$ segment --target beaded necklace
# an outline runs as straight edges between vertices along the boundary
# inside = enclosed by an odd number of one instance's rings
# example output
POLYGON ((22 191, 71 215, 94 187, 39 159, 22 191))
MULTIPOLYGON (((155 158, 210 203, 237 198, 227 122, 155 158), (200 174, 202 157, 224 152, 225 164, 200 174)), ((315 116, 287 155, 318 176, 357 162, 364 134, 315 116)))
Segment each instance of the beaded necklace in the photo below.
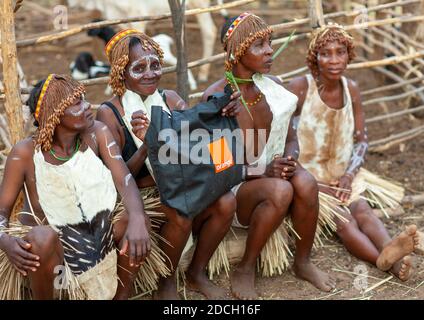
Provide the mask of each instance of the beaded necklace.
POLYGON ((50 149, 49 153, 56 159, 64 162, 70 160, 78 151, 80 147, 80 140, 81 139, 77 138, 75 148, 72 154, 68 157, 63 157, 57 156, 55 151, 52 149, 50 149))

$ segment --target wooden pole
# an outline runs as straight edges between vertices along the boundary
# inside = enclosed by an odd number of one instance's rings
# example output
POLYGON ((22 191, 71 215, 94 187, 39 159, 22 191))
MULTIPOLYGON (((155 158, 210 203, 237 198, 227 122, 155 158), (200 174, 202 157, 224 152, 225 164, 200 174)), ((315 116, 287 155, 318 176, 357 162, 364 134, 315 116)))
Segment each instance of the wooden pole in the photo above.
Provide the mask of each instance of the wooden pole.
POLYGON ((188 94, 189 90, 188 85, 188 73, 186 52, 185 47, 186 47, 185 28, 185 0, 179 1, 181 0, 168 0, 169 5, 171 9, 175 37, 176 41, 177 53, 177 91, 178 93, 184 101, 188 101, 188 94))
POLYGON ((5 109, 8 122, 10 138, 11 143, 14 144, 18 141, 24 139, 23 122, 23 116, 18 73, 17 66, 17 52, 15 35, 14 12, 13 0, 2 0, 1 5, 1 18, 0 22, 1 26, 1 30, 3 67, 3 72, 5 92, 5 109))
MULTIPOLYGON (((142 16, 123 19, 108 20, 94 23, 91 23, 73 28, 65 31, 34 38, 21 40, 17 41, 17 47, 24 47, 36 44, 46 43, 65 38, 88 30, 127 23, 146 21, 157 21, 171 18, 171 12, 166 14, 151 16, 142 16)), ((205 8, 198 8, 185 11, 185 16, 190 16, 209 12, 220 11, 218 10, 245 5, 257 0, 237 0, 232 2, 221 5, 212 6, 205 8)))
POLYGON ((309 10, 310 24, 311 28, 317 28, 321 26, 325 25, 325 23, 322 4, 322 0, 309 0, 309 10))

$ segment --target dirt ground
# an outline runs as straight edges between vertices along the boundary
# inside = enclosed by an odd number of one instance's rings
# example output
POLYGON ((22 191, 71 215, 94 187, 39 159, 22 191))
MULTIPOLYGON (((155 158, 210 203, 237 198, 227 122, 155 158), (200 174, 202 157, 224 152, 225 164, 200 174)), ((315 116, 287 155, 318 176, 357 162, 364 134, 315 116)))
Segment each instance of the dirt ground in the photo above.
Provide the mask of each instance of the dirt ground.
MULTIPOLYGON (((322 293, 306 282, 296 279, 290 270, 281 276, 269 278, 258 278, 257 284, 260 294, 266 299, 424 299, 424 257, 415 256, 417 271, 410 281, 404 284, 394 278, 365 293, 355 289, 354 283, 356 276, 353 272, 362 263, 350 255, 336 238, 325 240, 325 246, 313 252, 313 260, 319 267, 337 276, 337 289, 331 293, 322 293)), ((32 83, 52 72, 59 73, 69 73, 69 65, 79 52, 84 51, 92 52, 98 60, 107 61, 102 53, 102 43, 98 40, 93 41, 83 34, 68 41, 60 41, 52 45, 19 50, 19 59, 28 80, 32 83), (75 47, 75 43, 83 43, 75 47)), ((421 136, 381 153, 370 153, 365 167, 374 172, 398 181, 404 184, 409 194, 424 192, 424 146, 421 136)), ((17 15, 17 39, 27 38, 31 35, 52 31, 51 17, 39 12, 23 8, 17 15)), ((273 74, 277 75, 303 66, 306 49, 306 42, 300 41, 291 44, 288 48, 278 59, 273 68, 273 74)), ((409 116, 403 116, 395 120, 373 124, 368 128, 371 141, 424 123, 409 116)), ((383 220, 392 236, 398 233, 408 224, 415 223, 424 231, 423 208, 407 209, 403 216, 383 220)), ((357 81, 362 91, 389 83, 371 70, 361 70, 347 74, 357 81)), ((200 42, 199 29, 190 27, 187 32, 188 53, 189 61, 201 58, 201 45, 192 45, 200 42)), ((304 7, 296 11, 292 8, 284 15, 264 16, 269 23, 282 22, 284 18, 302 17, 306 12, 304 7)), ((104 94, 105 86, 88 87, 88 98, 93 104, 98 104, 107 99, 104 94)), ((381 272, 371 265, 365 264, 369 274, 368 283, 369 287, 389 277, 388 273, 381 272)), ((208 84, 200 84, 200 90, 223 76, 223 63, 215 63, 212 68, 208 84)), ((84 12, 72 10, 70 24, 89 22, 91 18, 84 12)), ((164 33, 172 34, 171 26, 165 22, 148 28, 150 33, 164 33)), ((175 89, 175 75, 164 75, 161 85, 165 88, 175 89)), ((367 117, 382 113, 382 108, 378 105, 364 107, 367 117)), ((397 103, 387 104, 389 110, 405 108, 405 101, 398 101, 397 103)), ((222 287, 229 288, 229 283, 226 277, 222 275, 217 280, 222 287)), ((187 291, 187 299, 202 299, 200 295, 187 291)), ((223 21, 221 16, 214 14, 215 23, 220 27, 223 21)), ((215 52, 221 52, 220 44, 217 40, 215 52)), ((390 91, 387 95, 393 95, 402 91, 390 91)), ((194 72, 195 77, 198 71, 197 67, 194 72)), ((232 298, 228 291, 228 299, 232 298)), ((189 22, 195 22, 190 17, 189 22)))

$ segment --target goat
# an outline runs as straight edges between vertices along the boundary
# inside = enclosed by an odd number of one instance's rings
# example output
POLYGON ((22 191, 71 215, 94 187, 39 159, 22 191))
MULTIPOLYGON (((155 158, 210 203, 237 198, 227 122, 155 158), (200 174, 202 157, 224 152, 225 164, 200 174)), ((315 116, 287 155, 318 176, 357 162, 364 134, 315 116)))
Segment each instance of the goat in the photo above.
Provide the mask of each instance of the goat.
MULTIPOLYGON (((156 15, 169 12, 168 0, 154 0, 150 1, 130 0, 125 1, 107 0, 67 0, 70 7, 80 6, 88 10, 99 10, 105 19, 118 19, 127 18, 133 16, 156 15)), ((212 56, 217 35, 217 29, 210 13, 203 13, 196 16, 202 36, 203 46, 203 59, 212 56)), ((211 0, 186 0, 187 8, 207 8, 211 5, 211 0)), ((209 63, 200 67, 198 78, 200 82, 207 82, 210 68, 209 63)), ((130 23, 126 26, 145 32, 146 26, 146 22, 130 23)), ((216 0, 219 4, 223 4, 223 0, 216 0)), ((224 10, 222 13, 227 14, 224 10)))

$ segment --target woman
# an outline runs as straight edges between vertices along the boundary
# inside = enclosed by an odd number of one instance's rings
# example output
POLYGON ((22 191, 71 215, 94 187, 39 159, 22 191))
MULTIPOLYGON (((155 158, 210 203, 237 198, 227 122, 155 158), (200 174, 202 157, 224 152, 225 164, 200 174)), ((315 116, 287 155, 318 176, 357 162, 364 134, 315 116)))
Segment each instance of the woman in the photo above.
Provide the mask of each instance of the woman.
MULTIPOLYGON (((38 127, 35 136, 15 144, 8 157, 0 193, 0 219, 3 223, 0 229, 0 247, 9 261, 2 260, 3 270, 10 270, 11 265, 23 276, 29 279, 32 297, 36 299, 53 299, 55 289, 68 289, 71 298, 98 299, 127 299, 131 292, 133 276, 150 251, 151 244, 149 236, 150 222, 143 209, 134 179, 130 175, 112 135, 105 125, 94 120, 90 105, 84 98, 84 87, 67 76, 52 74, 35 86, 27 103, 38 127), (20 225, 7 228, 13 206, 21 189, 26 191, 26 201, 33 215, 20 215, 20 225), (112 217, 117 195, 116 188, 122 197, 128 216, 128 225, 123 220, 112 227, 112 217), (67 282, 59 288, 57 275, 60 269, 67 282), (12 235, 17 229, 22 230, 22 237, 12 235), (119 245, 120 249, 118 258, 114 247, 119 245), (39 225, 46 220, 47 225, 39 225), (56 268, 64 264, 64 269, 56 268)), ((1 288, 8 288, 3 281, 1 288)))
POLYGON ((327 25, 314 32, 308 51, 307 62, 311 74, 294 79, 289 85, 291 91, 299 97, 296 113, 298 120, 298 134, 300 149, 299 162, 312 173, 320 184, 320 200, 325 201, 333 209, 338 234, 348 251, 361 260, 377 265, 383 271, 389 270, 404 282, 410 277, 411 261, 409 255, 414 249, 418 242, 415 225, 408 226, 399 236, 392 240, 382 222, 374 215, 368 202, 359 197, 364 192, 375 192, 371 200, 378 199, 384 204, 383 199, 389 199, 389 204, 400 201, 403 196, 403 189, 391 184, 385 188, 375 184, 381 180, 361 168, 363 164, 368 146, 367 134, 359 89, 354 81, 343 76, 348 64, 354 57, 353 39, 340 25, 327 25), (381 193, 385 197, 378 197, 381 193), (395 190, 399 190, 397 195, 395 190))
MULTIPOLYGON (((308 281, 321 290, 328 291, 334 288, 335 282, 330 276, 317 268, 310 260, 311 249, 313 244, 318 214, 318 191, 315 179, 297 163, 298 149, 296 133, 293 129, 291 118, 296 106, 297 98, 285 89, 277 78, 265 75, 272 69, 271 29, 262 19, 248 12, 232 19, 224 26, 221 37, 226 53, 226 69, 228 78, 221 79, 206 90, 203 99, 216 92, 222 92, 228 82, 236 89, 233 79, 237 82, 247 106, 236 116, 240 126, 245 133, 246 159, 246 181, 232 189, 237 199, 237 210, 234 221, 236 226, 249 228, 245 251, 241 261, 231 276, 232 291, 234 296, 241 299, 256 299, 258 295, 255 289, 255 268, 261 252, 268 240, 281 224, 285 216, 290 212, 295 230, 299 236, 296 240, 296 254, 293 268, 297 276, 308 281), (260 154, 259 159, 254 159, 253 154, 260 154)), ((280 270, 285 268, 280 264, 274 267, 280 270)))
MULTIPOLYGON (((158 44, 146 35, 136 30, 123 30, 114 36, 106 46, 105 50, 111 65, 110 83, 115 95, 109 102, 103 104, 98 111, 97 118, 107 124, 121 149, 125 160, 131 172, 138 182, 138 187, 143 187, 155 185, 151 175, 151 170, 147 157, 147 147, 142 141, 148 125, 152 105, 160 105, 163 109, 180 110, 186 108, 186 104, 173 90, 159 90, 158 86, 162 73, 163 53, 158 44)), ((224 290, 217 287, 207 278, 206 267, 211 257, 228 230, 235 210, 235 200, 230 192, 221 197, 207 209, 192 221, 180 215, 174 210, 163 206, 162 210, 166 215, 167 220, 161 230, 161 235, 170 245, 164 244, 162 248, 169 258, 171 273, 171 277, 163 277, 159 282, 159 287, 154 297, 158 299, 178 299, 176 286, 175 271, 192 229, 197 238, 197 243, 193 258, 187 272, 186 282, 191 289, 198 290, 208 298, 213 299, 224 296, 224 290)), ((235 100, 222 110, 225 115, 232 116, 237 110, 235 100)), ((239 96, 233 95, 233 101, 239 96)))

